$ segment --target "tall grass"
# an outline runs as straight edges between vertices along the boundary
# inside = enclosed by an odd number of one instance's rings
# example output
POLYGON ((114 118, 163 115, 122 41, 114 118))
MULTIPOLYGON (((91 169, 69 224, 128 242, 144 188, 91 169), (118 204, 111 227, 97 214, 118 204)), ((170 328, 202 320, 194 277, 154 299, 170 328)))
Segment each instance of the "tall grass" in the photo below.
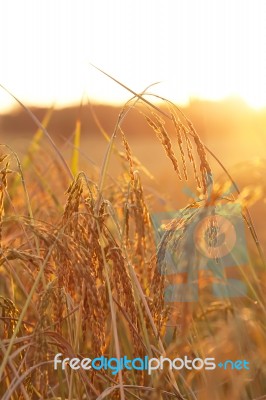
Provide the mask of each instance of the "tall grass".
MULTIPOLYGON (((210 206, 215 207, 222 204, 236 204, 239 200, 238 192, 223 199, 223 188, 214 185, 213 193, 208 193, 211 171, 206 148, 189 120, 168 101, 167 112, 147 101, 144 93, 137 95, 122 108, 112 136, 102 131, 107 140, 106 155, 96 181, 91 179, 90 174, 79 170, 80 125, 77 121, 70 166, 47 132, 34 117, 39 129, 43 130, 55 151, 55 156, 44 146, 44 137, 37 133, 38 146, 30 146, 27 161, 21 165, 15 153, 5 146, 1 146, 0 171, 0 234, 1 246, 0 269, 1 278, 0 315, 0 383, 0 399, 174 399, 262 399, 266 392, 265 302, 260 280, 261 261, 254 255, 245 266, 237 265, 235 272, 247 285, 249 293, 239 298, 222 297, 214 299, 211 292, 212 279, 207 273, 196 268, 201 260, 194 260, 187 246, 191 224, 200 220, 210 206), (157 246, 151 214, 155 211, 153 199, 146 195, 141 172, 146 170, 134 157, 123 123, 132 108, 137 109, 160 142, 171 167, 176 173, 176 179, 185 181, 191 173, 201 200, 189 203, 180 216, 169 222, 157 246), (144 371, 121 371, 115 376, 106 371, 91 372, 53 369, 53 358, 56 353, 63 353, 64 357, 94 357, 98 356, 119 357, 125 355, 131 358, 147 356, 154 357, 214 357, 220 361, 227 359, 247 359, 251 366, 250 371, 224 370, 207 371, 186 370, 181 371, 157 370, 150 376, 144 371), (190 302, 165 302, 164 291, 172 278, 186 282, 184 271, 190 273, 192 268, 197 277, 200 293, 199 301, 190 302), (167 253, 174 250, 187 267, 174 277, 161 273, 161 266, 167 267, 167 253), (112 157, 119 157, 124 168, 114 183, 107 174, 112 157), (120 140, 124 152, 118 152, 116 145, 120 140)), ((243 216, 254 235, 255 230, 244 209, 243 216)))

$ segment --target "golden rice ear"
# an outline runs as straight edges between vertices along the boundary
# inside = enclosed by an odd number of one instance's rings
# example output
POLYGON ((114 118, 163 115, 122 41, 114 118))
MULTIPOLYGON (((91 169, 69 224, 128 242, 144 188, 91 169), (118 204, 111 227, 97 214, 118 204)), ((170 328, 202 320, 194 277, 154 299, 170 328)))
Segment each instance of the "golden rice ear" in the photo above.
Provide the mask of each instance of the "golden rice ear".
POLYGON ((181 121, 176 112, 174 108, 171 106, 169 107, 177 138, 182 160, 185 177, 187 177, 187 172, 185 160, 185 156, 182 145, 183 141, 182 138, 184 138, 186 145, 188 158, 192 164, 195 178, 199 188, 203 187, 203 193, 206 194, 207 192, 208 181, 208 177, 212 174, 210 165, 207 159, 207 155, 205 149, 205 147, 190 120, 182 114, 183 118, 185 119, 186 125, 181 121), (197 155, 200 163, 198 167, 193 153, 194 151, 197 155), (194 145, 193 147, 190 138, 191 137, 193 139, 194 145), (201 176, 201 180, 199 177, 198 168, 201 176))
POLYGON ((125 150, 126 158, 129 164, 129 171, 131 182, 132 186, 134 182, 134 177, 133 170, 134 166, 132 154, 130 147, 125 135, 124 131, 123 131, 120 126, 119 128, 122 138, 122 142, 125 150))
POLYGON ((192 165, 195 179, 198 189, 202 187, 199 176, 197 170, 196 162, 193 153, 193 149, 191 141, 185 129, 185 139, 187 154, 188 158, 192 165))
POLYGON ((177 137, 178 145, 181 157, 182 162, 183 172, 185 180, 187 180, 188 179, 186 163, 185 157, 185 153, 183 148, 185 132, 185 127, 177 117, 174 111, 171 111, 171 117, 174 124, 175 130, 177 137))
POLYGON ((148 115, 144 114, 144 116, 147 122, 151 127, 156 134, 163 146, 166 154, 170 160, 176 173, 177 173, 179 179, 182 180, 178 163, 177 159, 173 150, 172 144, 169 136, 164 126, 164 121, 158 115, 153 112, 152 111, 153 118, 154 116, 155 121, 151 119, 148 115))
POLYGON ((187 122, 189 128, 189 132, 192 136, 200 162, 201 181, 202 181, 204 195, 205 194, 207 193, 208 181, 209 177, 212 176, 212 173, 210 165, 207 159, 207 156, 204 144, 202 142, 191 121, 186 118, 186 122, 187 122))
MULTIPOLYGON (((202 189, 204 194, 207 194, 208 178, 211 174, 211 169, 207 159, 205 148, 191 122, 185 117, 186 125, 181 121, 173 107, 167 103, 170 113, 170 119, 173 125, 177 139, 177 143, 180 155, 183 175, 186 181, 188 178, 188 172, 187 161, 189 161, 192 167, 195 180, 197 187, 202 189)), ((170 138, 170 134, 165 127, 165 120, 157 113, 156 113, 151 109, 149 109, 150 113, 139 111, 144 117, 148 124, 156 134, 162 145, 168 158, 169 158, 179 179, 182 180, 182 177, 177 157, 174 151, 172 142, 170 138)))
POLYGON ((83 184, 81 175, 78 175, 72 182, 69 187, 67 191, 68 197, 67 202, 65 206, 63 218, 63 223, 68 220, 69 217, 73 214, 78 212, 79 206, 81 201, 81 197, 83 190, 83 184))

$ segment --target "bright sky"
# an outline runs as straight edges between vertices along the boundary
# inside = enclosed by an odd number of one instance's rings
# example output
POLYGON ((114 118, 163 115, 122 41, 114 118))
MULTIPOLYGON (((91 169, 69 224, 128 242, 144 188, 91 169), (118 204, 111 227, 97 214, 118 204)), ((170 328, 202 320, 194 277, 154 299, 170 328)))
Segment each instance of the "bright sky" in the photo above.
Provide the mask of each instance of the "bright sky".
MULTIPOLYGON (((126 101, 130 95, 116 84, 90 66, 90 62, 98 66, 136 91, 140 91, 153 82, 163 81, 152 90, 177 102, 185 102, 191 97, 218 99, 230 96, 240 96, 251 105, 255 107, 266 106, 266 0, 78 0, 9 0, 1 2, 0 23, 0 82, 27 104, 48 105, 55 101, 60 105, 79 101, 85 91, 92 98, 104 101, 126 101)), ((0 112, 9 106, 13 101, 0 89, 0 112)))

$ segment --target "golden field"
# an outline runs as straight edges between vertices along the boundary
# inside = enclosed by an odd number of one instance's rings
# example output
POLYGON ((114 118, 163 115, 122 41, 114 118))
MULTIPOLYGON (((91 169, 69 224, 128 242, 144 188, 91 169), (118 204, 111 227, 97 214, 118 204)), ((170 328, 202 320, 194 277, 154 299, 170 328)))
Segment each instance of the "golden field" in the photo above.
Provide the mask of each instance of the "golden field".
MULTIPOLYGON (((264 225, 266 201, 265 172, 266 113, 252 110, 237 100, 216 103, 195 101, 181 111, 168 101, 153 105, 151 97, 148 104, 135 98, 121 108, 87 104, 66 110, 32 110, 42 123, 32 121, 26 109, 1 117, 1 156, 0 229, 1 249, 0 318, 1 346, 0 389, 1 399, 144 399, 259 400, 266 398, 265 281, 265 258, 266 239, 264 225), (200 267, 200 252, 195 259, 195 239, 190 228, 209 215, 210 210, 240 205, 245 238, 244 248, 238 248, 249 255, 244 265, 237 261, 242 255, 237 253, 235 263, 218 275, 200 267), (104 370, 93 372, 53 369, 53 358, 57 352, 67 357, 145 357, 213 357, 218 361, 247 359, 251 369, 241 371, 229 369, 169 371, 166 367, 149 375, 144 371, 120 371, 115 376, 104 370), (172 301, 165 301, 165 288, 172 283, 187 284, 191 270, 196 275, 199 299, 172 301), (212 292, 213 283, 225 284, 232 277, 242 281, 247 289, 245 295, 215 297, 212 292), (184 210, 168 221, 159 241, 155 240, 154 214, 174 212, 184 210), (183 265, 177 263, 175 273, 160 273, 162 265, 167 270, 167 254, 172 251, 183 265)), ((212 245, 218 238, 215 222, 206 240, 212 245)), ((221 261, 219 254, 214 257, 218 270, 221 261)))

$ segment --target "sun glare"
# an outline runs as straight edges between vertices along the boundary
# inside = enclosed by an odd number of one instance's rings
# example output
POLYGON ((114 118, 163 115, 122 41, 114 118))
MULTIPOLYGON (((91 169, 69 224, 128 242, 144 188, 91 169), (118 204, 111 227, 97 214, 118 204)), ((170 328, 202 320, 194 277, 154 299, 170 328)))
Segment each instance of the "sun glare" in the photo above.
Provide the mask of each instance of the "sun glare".
MULTIPOLYGON (((121 0, 75 1, 64 0, 40 2, 32 0, 18 2, 11 0, 3 3, 0 18, 1 49, 0 82, 22 100, 30 104, 47 105, 55 101, 59 105, 68 104, 79 101, 84 92, 97 101, 116 102, 127 100, 129 95, 125 90, 91 67, 90 63, 95 64, 136 91, 141 91, 152 82, 163 81, 152 90, 177 102, 186 102, 191 96, 213 100, 221 99, 230 96, 242 97, 252 107, 266 107, 266 58, 264 54, 266 38, 266 4, 265 0, 249 1, 208 1, 200 2, 196 0, 154 2, 150 0, 143 1, 125 2, 121 0)), ((0 105, 2 109, 11 105, 12 101, 1 89, 0 96, 0 105)))

